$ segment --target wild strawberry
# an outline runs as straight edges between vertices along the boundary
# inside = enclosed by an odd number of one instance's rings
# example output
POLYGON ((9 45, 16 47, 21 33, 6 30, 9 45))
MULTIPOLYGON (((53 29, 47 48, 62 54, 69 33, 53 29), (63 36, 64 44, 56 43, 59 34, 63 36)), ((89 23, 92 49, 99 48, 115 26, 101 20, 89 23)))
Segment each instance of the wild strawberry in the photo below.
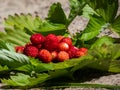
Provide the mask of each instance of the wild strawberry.
POLYGON ((44 44, 44 48, 50 51, 55 51, 57 49, 58 45, 58 40, 57 36, 53 34, 50 34, 46 36, 46 39, 44 44))
POLYGON ((25 46, 16 46, 15 49, 16 52, 19 53, 23 53, 24 47, 25 46))
POLYGON ((58 60, 58 61, 62 62, 69 59, 69 54, 68 53, 64 51, 60 51, 58 54, 58 58, 57 56, 58 60))
POLYGON ((52 53, 51 51, 52 58, 53 60, 57 59, 57 55, 58 55, 57 51, 53 51, 52 53))
POLYGON ((88 49, 83 47, 79 49, 81 51, 85 53, 86 54, 88 50, 86 50, 88 49))
POLYGON ((40 50, 38 54, 38 58, 43 62, 48 63, 52 61, 52 57, 51 53, 47 50, 45 49, 41 49, 43 50, 40 50))
POLYGON ((40 50, 42 48, 42 44, 37 44, 39 45, 34 45, 40 50))
POLYGON ((69 45, 67 43, 63 42, 62 42, 60 43, 59 43, 58 47, 59 51, 68 51, 69 49, 69 45))
POLYGON ((49 51, 53 51, 57 50, 58 46, 59 43, 57 42, 46 41, 44 44, 44 48, 48 50, 49 51))
POLYGON ((26 48, 25 46, 24 53, 25 55, 33 57, 36 57, 38 53, 38 49, 34 46, 27 46, 26 48))
POLYGON ((30 42, 31 40, 32 44, 36 45, 41 44, 45 41, 45 37, 43 35, 39 34, 33 34, 30 38, 30 42))
POLYGON ((69 50, 68 51, 70 59, 71 58, 75 58, 76 57, 76 53, 79 49, 78 48, 74 46, 70 46, 69 50))
POLYGON ((64 37, 65 36, 58 35, 57 38, 58 38, 58 42, 60 42, 64 37))
POLYGON ((85 55, 85 53, 79 50, 76 52, 76 57, 80 57, 85 55))
POLYGON ((58 42, 58 39, 56 35, 54 34, 50 34, 46 36, 46 43, 47 41, 54 42, 58 42))
POLYGON ((71 38, 67 37, 64 38, 60 41, 63 42, 64 42, 68 44, 68 45, 72 45, 72 41, 71 38))

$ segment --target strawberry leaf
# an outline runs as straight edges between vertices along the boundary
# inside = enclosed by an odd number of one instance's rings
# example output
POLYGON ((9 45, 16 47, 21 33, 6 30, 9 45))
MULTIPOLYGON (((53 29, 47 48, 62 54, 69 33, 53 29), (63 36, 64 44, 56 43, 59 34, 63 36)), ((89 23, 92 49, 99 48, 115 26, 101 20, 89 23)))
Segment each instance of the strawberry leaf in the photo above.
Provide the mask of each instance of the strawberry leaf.
POLYGON ((36 74, 37 77, 31 77, 28 75, 21 73, 17 73, 16 75, 12 76, 10 76, 10 79, 3 79, 1 80, 2 82, 8 84, 6 85, 15 86, 22 86, 24 88, 25 86, 25 88, 34 86, 40 84, 45 81, 46 81, 47 78, 48 80, 49 75, 47 74, 42 73, 44 74, 36 74), (23 77, 24 77, 24 78, 23 79, 23 77))
POLYGON ((10 51, 3 49, 1 50, 0 51, 0 64, 2 65, 6 65, 11 68, 16 68, 26 64, 27 64, 31 63, 29 62, 29 58, 26 56, 22 54, 20 54, 10 51))
POLYGON ((0 51, 2 49, 6 49, 10 51, 15 51, 14 47, 12 47, 14 46, 9 43, 2 41, 0 41, 0 51))
POLYGON ((29 42, 31 41, 29 41, 30 35, 27 34, 23 31, 17 30, 7 29, 6 29, 4 34, 4 32, 0 32, 0 40, 11 43, 11 44, 16 45, 24 45, 29 42))
POLYGON ((48 15, 47 20, 48 20, 53 23, 62 24, 66 24, 67 18, 66 20, 66 16, 62 8, 60 3, 55 4, 55 3, 51 5, 48 15))
POLYGON ((104 36, 100 38, 95 41, 94 44, 91 45, 91 49, 98 48, 99 48, 103 45, 108 45, 106 46, 111 45, 112 45, 114 41, 113 38, 106 36, 104 36))
POLYGON ((118 0, 100 0, 102 1, 95 0, 91 0, 88 2, 91 7, 101 16, 102 16, 105 21, 108 22, 113 22, 113 20, 114 20, 117 13, 118 7, 118 0))
POLYGON ((120 26, 119 28, 120 24, 120 15, 118 16, 117 16, 115 20, 112 22, 111 26, 110 30, 111 29, 120 35, 120 26))
POLYGON ((98 35, 100 35, 98 34, 102 31, 108 26, 101 17, 94 15, 95 16, 91 17, 89 22, 87 26, 83 32, 79 34, 81 34, 82 35, 78 38, 83 41, 87 41, 94 38, 98 35))
POLYGON ((90 64, 89 66, 88 64, 88 67, 101 70, 106 71, 114 72, 117 73, 115 72, 119 73, 120 71, 120 67, 119 66, 120 62, 119 64, 120 59, 119 61, 120 55, 120 48, 119 50, 120 46, 119 44, 114 44, 116 45, 112 44, 114 45, 104 45, 104 44, 99 48, 93 48, 93 50, 90 50, 90 54, 94 57, 95 62, 90 64))
POLYGON ((36 30, 33 30, 34 32, 41 33, 44 35, 46 35, 50 33, 53 33, 57 35, 63 35, 65 32, 66 28, 64 24, 51 23, 51 22, 44 21, 42 24, 43 25, 36 30))

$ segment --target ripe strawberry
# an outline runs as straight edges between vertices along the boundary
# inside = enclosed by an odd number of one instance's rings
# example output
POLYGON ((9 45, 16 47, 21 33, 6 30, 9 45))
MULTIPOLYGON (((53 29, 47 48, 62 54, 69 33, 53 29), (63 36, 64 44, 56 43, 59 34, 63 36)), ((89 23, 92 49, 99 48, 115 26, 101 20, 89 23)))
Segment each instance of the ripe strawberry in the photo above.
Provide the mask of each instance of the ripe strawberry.
POLYGON ((58 42, 58 39, 56 35, 54 34, 50 34, 46 36, 46 43, 47 41, 54 42, 58 42))
POLYGON ((82 51, 78 50, 76 53, 76 57, 80 57, 85 55, 86 54, 82 51))
POLYGON ((58 60, 58 61, 62 62, 69 59, 69 54, 68 53, 64 51, 60 51, 58 54, 58 58, 57 56, 58 60))
POLYGON ((59 51, 68 51, 69 49, 69 45, 67 43, 63 42, 62 42, 60 43, 59 43, 58 47, 59 51))
POLYGON ((53 34, 50 34, 46 36, 46 39, 44 44, 44 48, 50 51, 55 51, 57 49, 58 45, 58 40, 57 36, 53 34))
POLYGON ((57 51, 53 51, 52 53, 51 51, 52 58, 53 60, 57 59, 57 55, 58 55, 57 51))
POLYGON ((32 44, 36 45, 41 44, 45 41, 45 37, 43 35, 39 34, 33 34, 30 38, 30 42, 31 40, 32 44))
POLYGON ((81 51, 85 53, 86 54, 88 50, 86 50, 88 49, 83 47, 79 49, 81 51))
POLYGON ((78 48, 74 46, 70 46, 69 51, 68 49, 69 57, 72 58, 76 58, 76 53, 79 49, 78 48))
POLYGON ((25 46, 16 46, 15 49, 16 52, 19 53, 23 53, 24 47, 25 46))
POLYGON ((43 50, 40 50, 38 54, 38 58, 43 62, 48 63, 52 61, 52 57, 51 53, 47 50, 45 49, 41 49, 43 50))
POLYGON ((33 57, 36 57, 38 53, 38 49, 34 46, 27 46, 26 48, 25 46, 24 53, 25 55, 33 57))
POLYGON ((57 38, 58 38, 58 42, 60 42, 64 37, 65 36, 58 35, 57 38))
POLYGON ((72 41, 71 38, 67 37, 64 38, 60 41, 63 42, 64 42, 68 44, 68 45, 72 45, 72 41))
POLYGON ((46 41, 44 44, 44 48, 48 50, 49 51, 53 51, 57 50, 58 46, 59 43, 57 42, 46 41))

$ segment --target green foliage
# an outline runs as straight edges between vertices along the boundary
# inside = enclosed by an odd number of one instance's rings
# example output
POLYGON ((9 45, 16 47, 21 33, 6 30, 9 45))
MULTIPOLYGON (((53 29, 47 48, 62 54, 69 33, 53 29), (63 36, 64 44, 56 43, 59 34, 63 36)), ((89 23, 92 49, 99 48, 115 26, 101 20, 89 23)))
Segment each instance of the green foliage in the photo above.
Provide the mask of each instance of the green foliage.
POLYGON ((118 0, 99 0, 101 1, 95 0, 89 0, 88 4, 101 16, 102 16, 102 17, 106 22, 110 22, 110 23, 114 21, 112 20, 114 20, 117 13, 118 7, 118 0))
POLYGON ((106 24, 102 18, 98 16, 94 15, 96 16, 91 17, 89 22, 87 26, 83 32, 82 32, 80 37, 78 38, 83 41, 87 41, 94 38, 99 35, 99 33, 105 29, 107 25, 106 24))
POLYGON ((70 24, 74 19, 77 15, 81 15, 82 11, 82 10, 87 3, 88 0, 69 0, 70 4, 70 12, 68 17, 67 26, 71 25, 70 24))
POLYGON ((27 34, 23 31, 17 30, 7 29, 6 29, 4 34, 4 32, 0 32, 0 40, 11 43, 12 44, 15 46, 18 45, 24 45, 29 42, 31 41, 29 41, 30 35, 27 34))
POLYGON ((64 24, 66 24, 67 18, 66 20, 66 16, 62 8, 61 9, 61 4, 59 3, 55 4, 57 3, 52 4, 52 6, 50 8, 47 19, 48 20, 53 23, 64 24))
POLYGON ((14 53, 16 52, 9 51, 5 49, 1 49, 3 50, 0 50, 0 64, 2 65, 6 65, 11 68, 15 68, 29 63, 29 58, 26 56, 22 54, 14 53))
MULTIPOLYGON (((118 9, 118 0, 100 0, 102 1, 94 0, 69 0, 70 2, 70 13, 68 17, 68 19, 66 16, 62 8, 60 3, 55 4, 55 3, 51 6, 49 11, 48 16, 45 20, 41 20, 37 15, 37 17, 33 17, 29 14, 25 15, 25 14, 18 15, 16 14, 13 16, 9 15, 7 19, 5 21, 5 32, 0 32, 0 72, 9 71, 10 74, 11 70, 14 74, 13 75, 9 74, 11 76, 7 79, 2 79, 1 81, 6 84, 12 86, 21 86, 25 88, 32 87, 33 87, 40 84, 40 86, 44 85, 46 81, 54 79, 61 77, 69 77, 73 78, 73 75, 76 70, 86 68, 92 68, 104 71, 116 73, 120 73, 120 44, 115 44, 113 38, 107 36, 99 37, 98 36, 102 31, 106 29, 110 29, 118 33, 119 35, 120 31, 120 16, 119 14, 116 18, 116 14, 118 9), (80 47, 80 45, 82 46, 87 45, 89 44, 88 48, 89 46, 88 54, 84 56, 83 57, 70 59, 63 62, 55 63, 44 63, 39 60, 38 59, 25 56, 25 55, 14 52, 14 46, 17 45, 24 45, 29 42, 30 35, 34 33, 41 33, 44 35, 46 35, 50 33, 53 33, 57 35, 66 35, 66 30, 72 21, 77 15, 85 16, 89 18, 89 20, 88 24, 85 29, 80 33, 76 34, 76 35, 77 36, 73 37, 74 43, 75 45, 80 47)), ((71 84, 70 85, 69 83, 64 85, 81 86, 87 86, 85 87, 91 86, 93 87, 93 85, 71 84)), ((109 88, 113 86, 95 85, 94 87, 104 87, 109 88)), ((67 35, 71 35, 69 34, 67 33, 67 35)))
POLYGON ((120 35, 120 26, 119 28, 120 24, 120 15, 116 17, 114 21, 113 21, 111 25, 111 29, 120 35))

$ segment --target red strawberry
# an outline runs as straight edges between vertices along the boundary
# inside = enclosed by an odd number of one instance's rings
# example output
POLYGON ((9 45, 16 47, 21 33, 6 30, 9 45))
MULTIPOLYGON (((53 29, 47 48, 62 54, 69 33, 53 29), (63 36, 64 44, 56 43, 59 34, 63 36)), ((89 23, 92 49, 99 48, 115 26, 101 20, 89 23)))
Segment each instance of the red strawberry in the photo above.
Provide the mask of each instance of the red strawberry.
POLYGON ((58 38, 58 42, 60 42, 64 37, 65 36, 58 35, 57 38, 58 38))
POLYGON ((57 55, 58 55, 57 51, 53 51, 52 53, 51 51, 52 58, 53 60, 57 59, 57 55))
POLYGON ((36 45, 41 44, 45 41, 45 37, 43 35, 39 34, 33 34, 30 38, 30 42, 31 40, 32 44, 36 45))
POLYGON ((50 51, 54 51, 57 50, 58 46, 59 43, 57 42, 46 41, 44 44, 44 48, 50 51))
POLYGON ((57 49, 58 45, 58 40, 57 36, 53 34, 50 34, 46 36, 46 39, 44 44, 44 48, 50 51, 55 51, 57 49))
POLYGON ((62 62, 69 59, 69 54, 68 53, 64 51, 60 51, 58 54, 58 58, 57 56, 58 60, 58 61, 62 62))
POLYGON ((76 57, 80 57, 85 55, 85 53, 79 50, 76 52, 76 57))
POLYGON ((70 59, 71 58, 75 58, 76 57, 76 53, 79 49, 78 48, 74 46, 70 46, 69 50, 68 51, 70 59))
POLYGON ((38 53, 38 49, 34 46, 27 46, 26 48, 25 46, 24 53, 25 55, 33 57, 36 57, 38 53))
POLYGON ((24 47, 25 46, 16 46, 15 49, 16 52, 19 53, 23 53, 24 47))
POLYGON ((79 49, 81 51, 85 53, 86 54, 88 50, 86 50, 88 49, 83 47, 79 49))
POLYGON ((47 50, 45 49, 41 49, 43 50, 40 50, 38 54, 38 58, 43 62, 48 63, 52 61, 52 57, 51 53, 47 50))
POLYGON ((61 42, 64 42, 68 44, 68 45, 72 45, 72 40, 68 37, 66 37, 62 39, 61 42))
POLYGON ((62 42, 60 43, 59 43, 58 47, 59 51, 68 51, 69 49, 69 45, 67 43, 63 42, 62 42))
POLYGON ((50 34, 46 36, 46 43, 47 41, 54 42, 58 42, 58 39, 56 35, 54 34, 50 34))

